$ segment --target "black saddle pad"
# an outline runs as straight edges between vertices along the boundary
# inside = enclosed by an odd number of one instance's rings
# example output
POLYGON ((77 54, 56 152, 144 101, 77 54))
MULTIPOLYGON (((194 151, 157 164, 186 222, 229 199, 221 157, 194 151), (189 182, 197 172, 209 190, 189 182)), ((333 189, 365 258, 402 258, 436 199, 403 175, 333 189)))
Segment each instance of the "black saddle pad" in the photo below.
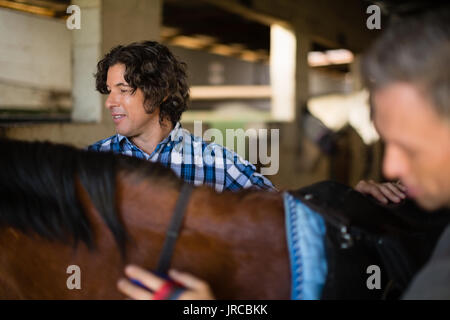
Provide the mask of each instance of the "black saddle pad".
POLYGON ((439 237, 444 229, 450 223, 450 210, 443 210, 428 212, 420 208, 417 204, 410 200, 406 200, 398 204, 383 205, 371 197, 363 195, 350 187, 333 181, 324 181, 290 192, 295 197, 300 200, 323 217, 327 226, 326 246, 327 250, 329 270, 327 278, 327 283, 324 289, 324 298, 331 298, 335 299, 346 298, 354 299, 359 298, 377 299, 386 296, 386 292, 367 291, 365 280, 367 278, 366 267, 371 264, 380 264, 384 272, 384 286, 396 287, 397 292, 393 296, 398 297, 406 288, 412 278, 428 260, 439 237))

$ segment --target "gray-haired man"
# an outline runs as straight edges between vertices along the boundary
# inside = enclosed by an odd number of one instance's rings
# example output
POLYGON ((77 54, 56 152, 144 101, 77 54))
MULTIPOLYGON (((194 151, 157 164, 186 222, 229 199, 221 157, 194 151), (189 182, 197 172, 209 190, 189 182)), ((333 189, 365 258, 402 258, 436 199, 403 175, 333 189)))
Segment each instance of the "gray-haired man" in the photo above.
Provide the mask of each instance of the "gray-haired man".
MULTIPOLYGON (((448 5, 437 10, 399 21, 393 25, 378 40, 363 61, 362 69, 366 84, 370 89, 373 107, 373 118, 378 131, 385 142, 385 154, 383 164, 383 172, 387 178, 400 179, 407 188, 409 196, 414 198, 422 207, 431 210, 443 207, 450 208, 450 107, 449 103, 450 91, 450 8, 448 5)), ((450 299, 450 226, 446 227, 429 262, 415 278, 403 298, 408 299, 450 299)))

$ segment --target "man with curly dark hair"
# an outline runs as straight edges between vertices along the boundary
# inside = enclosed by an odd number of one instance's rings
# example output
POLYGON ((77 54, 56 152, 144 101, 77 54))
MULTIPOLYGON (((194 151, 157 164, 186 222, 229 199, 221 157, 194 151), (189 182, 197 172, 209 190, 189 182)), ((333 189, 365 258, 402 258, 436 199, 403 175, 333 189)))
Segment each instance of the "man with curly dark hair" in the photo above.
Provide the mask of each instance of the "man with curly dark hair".
POLYGON ((88 150, 111 152, 133 156, 155 162, 157 161, 170 168, 181 178, 196 185, 208 185, 220 192, 226 190, 236 191, 245 188, 253 187, 272 191, 274 187, 268 179, 257 172, 255 166, 228 149, 215 143, 208 144, 182 127, 179 121, 188 104, 189 96, 185 63, 178 61, 166 46, 153 41, 146 41, 113 48, 97 65, 96 82, 96 89, 103 94, 109 95, 104 105, 110 112, 116 128, 117 134, 88 146, 88 150))

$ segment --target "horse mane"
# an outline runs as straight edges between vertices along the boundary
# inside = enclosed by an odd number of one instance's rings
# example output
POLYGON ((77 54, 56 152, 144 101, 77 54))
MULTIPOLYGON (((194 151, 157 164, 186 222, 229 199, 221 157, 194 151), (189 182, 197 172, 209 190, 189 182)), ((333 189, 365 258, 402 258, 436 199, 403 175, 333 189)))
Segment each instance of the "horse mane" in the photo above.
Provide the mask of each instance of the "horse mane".
POLYGON ((182 181, 169 169, 158 163, 153 163, 140 159, 109 153, 81 150, 65 145, 46 142, 29 142, 0 139, 0 149, 3 153, 0 157, 0 228, 9 226, 28 234, 35 233, 49 240, 57 240, 77 246, 80 241, 85 243, 90 250, 95 248, 92 227, 77 196, 76 183, 77 177, 88 194, 93 204, 112 233, 123 257, 125 254, 125 249, 128 236, 117 212, 115 197, 116 185, 116 174, 123 171, 143 179, 158 180, 158 183, 165 183, 177 188, 181 187, 182 181))

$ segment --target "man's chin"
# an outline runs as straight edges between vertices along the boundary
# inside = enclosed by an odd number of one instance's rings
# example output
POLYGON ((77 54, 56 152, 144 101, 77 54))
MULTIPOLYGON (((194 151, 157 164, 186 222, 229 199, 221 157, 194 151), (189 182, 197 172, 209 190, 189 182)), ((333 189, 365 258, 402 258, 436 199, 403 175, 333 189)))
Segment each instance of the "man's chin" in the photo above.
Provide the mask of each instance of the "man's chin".
POLYGON ((446 207, 450 207, 448 202, 429 197, 419 197, 414 199, 421 207, 428 211, 432 211, 440 209, 446 207))
POLYGON ((129 135, 129 134, 128 130, 124 130, 124 128, 119 127, 121 126, 116 126, 115 129, 116 133, 120 134, 120 135, 128 137, 129 135))

